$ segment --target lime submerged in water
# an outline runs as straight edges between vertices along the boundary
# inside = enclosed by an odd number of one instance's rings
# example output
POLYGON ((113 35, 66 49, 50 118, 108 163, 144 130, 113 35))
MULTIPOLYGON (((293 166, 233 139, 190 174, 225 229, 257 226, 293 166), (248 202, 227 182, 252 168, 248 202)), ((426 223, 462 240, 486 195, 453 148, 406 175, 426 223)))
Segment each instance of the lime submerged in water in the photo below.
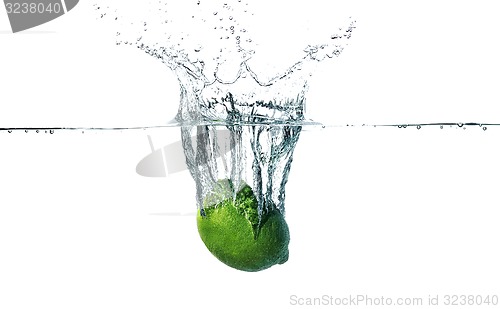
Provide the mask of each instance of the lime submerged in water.
POLYGON ((262 214, 259 220, 257 199, 249 185, 243 184, 238 191, 233 201, 233 188, 230 180, 219 180, 214 189, 204 200, 203 215, 198 210, 197 221, 198 231, 203 241, 210 252, 221 261, 227 265, 239 270, 252 272, 266 269, 276 264, 284 264, 288 258, 289 230, 282 214, 274 208, 262 214))

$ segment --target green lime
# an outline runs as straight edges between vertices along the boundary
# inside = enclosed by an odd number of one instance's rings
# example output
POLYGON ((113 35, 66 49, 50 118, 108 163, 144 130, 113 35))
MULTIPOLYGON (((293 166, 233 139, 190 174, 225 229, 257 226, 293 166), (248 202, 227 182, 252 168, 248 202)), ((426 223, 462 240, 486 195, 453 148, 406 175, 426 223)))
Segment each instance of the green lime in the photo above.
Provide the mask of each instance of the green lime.
POLYGON ((259 217, 257 207, 257 200, 251 188, 243 183, 233 202, 231 183, 227 180, 220 180, 211 194, 205 198, 204 215, 198 211, 197 220, 198 230, 201 238, 210 252, 221 261, 231 267, 245 271, 259 271, 270 267, 276 264, 282 264, 288 260, 289 229, 283 216, 279 211, 274 209, 262 214, 259 223, 259 217))

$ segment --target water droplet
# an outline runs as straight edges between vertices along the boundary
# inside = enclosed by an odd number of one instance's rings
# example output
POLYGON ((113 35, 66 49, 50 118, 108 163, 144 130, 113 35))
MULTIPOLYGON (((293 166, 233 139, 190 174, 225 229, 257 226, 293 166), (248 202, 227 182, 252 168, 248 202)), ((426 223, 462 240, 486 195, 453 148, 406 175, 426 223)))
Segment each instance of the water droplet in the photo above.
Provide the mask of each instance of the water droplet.
POLYGON ((39 130, 37 128, 36 133, 39 133, 39 130))
POLYGON ((214 12, 213 15, 217 15, 218 13, 219 12, 214 12))
POLYGON ((52 129, 50 129, 49 133, 52 134, 54 134, 54 130, 52 129))
POLYGON ((28 133, 30 131, 26 130, 25 129, 25 133, 28 133))
POLYGON ((402 125, 399 125, 396 127, 401 128, 402 128, 402 125))
POLYGON ((461 127, 459 128, 463 127, 463 123, 458 123, 458 125, 457 123, 458 127, 461 127))
POLYGON ((441 124, 440 129, 443 129, 443 126, 441 124))
POLYGON ((12 133, 12 130, 8 130, 8 133, 12 133))
POLYGON ((486 125, 484 128, 483 126, 483 131, 486 131, 487 129, 486 125))
POLYGON ((231 16, 230 15, 229 20, 233 20, 233 16, 231 16))
POLYGON ((419 131, 421 129, 421 125, 417 125, 416 129, 417 128, 419 131))

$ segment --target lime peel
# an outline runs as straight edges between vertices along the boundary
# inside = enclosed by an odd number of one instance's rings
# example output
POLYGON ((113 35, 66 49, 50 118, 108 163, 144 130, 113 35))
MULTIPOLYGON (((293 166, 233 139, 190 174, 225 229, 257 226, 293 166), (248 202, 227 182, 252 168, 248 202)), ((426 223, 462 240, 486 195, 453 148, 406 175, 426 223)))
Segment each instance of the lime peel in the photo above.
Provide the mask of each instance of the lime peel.
POLYGON ((270 267, 276 264, 281 264, 287 261, 288 257, 289 230, 283 215, 276 208, 259 215, 257 199, 249 185, 243 183, 236 195, 232 195, 233 190, 230 180, 219 180, 212 193, 205 198, 203 212, 199 211, 197 217, 197 222, 199 234, 209 251, 221 261, 231 267, 245 271, 259 271, 270 267))

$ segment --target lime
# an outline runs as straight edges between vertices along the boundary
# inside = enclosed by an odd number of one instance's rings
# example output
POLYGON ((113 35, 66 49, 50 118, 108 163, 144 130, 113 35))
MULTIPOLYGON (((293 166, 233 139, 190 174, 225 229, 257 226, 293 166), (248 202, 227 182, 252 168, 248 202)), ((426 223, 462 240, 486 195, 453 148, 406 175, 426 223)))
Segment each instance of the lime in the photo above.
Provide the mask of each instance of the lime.
POLYGON ((231 181, 225 180, 220 180, 211 194, 205 198, 204 215, 199 211, 197 217, 198 231, 207 248, 214 256, 227 265, 236 269, 244 271, 259 271, 270 267, 276 264, 282 264, 288 260, 289 229, 283 216, 278 210, 274 209, 262 214, 259 221, 257 206, 258 202, 250 186, 243 184, 233 200, 232 189, 231 181))

